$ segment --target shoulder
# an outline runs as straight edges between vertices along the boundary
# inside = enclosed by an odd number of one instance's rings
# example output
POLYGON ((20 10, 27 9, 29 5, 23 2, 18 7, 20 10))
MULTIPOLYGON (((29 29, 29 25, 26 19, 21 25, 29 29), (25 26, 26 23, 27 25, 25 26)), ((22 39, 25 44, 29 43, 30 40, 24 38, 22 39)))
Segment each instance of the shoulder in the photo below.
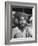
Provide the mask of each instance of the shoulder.
POLYGON ((28 26, 23 30, 30 31, 32 31, 32 27, 28 26))
POLYGON ((16 27, 11 30, 14 32, 20 32, 18 28, 19 27, 16 27))

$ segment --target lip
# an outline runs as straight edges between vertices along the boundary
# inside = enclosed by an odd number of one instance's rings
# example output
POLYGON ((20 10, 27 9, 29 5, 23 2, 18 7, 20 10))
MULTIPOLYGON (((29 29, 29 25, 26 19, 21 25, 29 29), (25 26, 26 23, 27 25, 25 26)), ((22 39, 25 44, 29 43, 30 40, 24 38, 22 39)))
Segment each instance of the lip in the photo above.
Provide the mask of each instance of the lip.
POLYGON ((21 24, 21 26, 24 26, 26 24, 21 24))
POLYGON ((21 23, 21 25, 25 25, 25 23, 21 23))

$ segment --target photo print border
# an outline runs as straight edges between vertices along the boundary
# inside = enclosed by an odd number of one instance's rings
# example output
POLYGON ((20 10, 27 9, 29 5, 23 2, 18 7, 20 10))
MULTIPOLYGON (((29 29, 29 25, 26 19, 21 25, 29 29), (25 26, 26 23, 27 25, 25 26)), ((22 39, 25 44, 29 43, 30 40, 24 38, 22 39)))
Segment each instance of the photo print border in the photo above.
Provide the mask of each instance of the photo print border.
POLYGON ((20 2, 16 2, 6 1, 5 4, 5 44, 17 44, 30 43, 36 43, 37 41, 37 4, 35 3, 28 3, 20 2), (11 38, 10 33, 11 27, 10 26, 11 18, 10 14, 11 16, 11 6, 17 6, 15 7, 20 6, 24 7, 22 6, 26 7, 25 6, 33 8, 35 7, 35 40, 31 41, 20 41, 14 42, 10 42, 10 36, 11 38))

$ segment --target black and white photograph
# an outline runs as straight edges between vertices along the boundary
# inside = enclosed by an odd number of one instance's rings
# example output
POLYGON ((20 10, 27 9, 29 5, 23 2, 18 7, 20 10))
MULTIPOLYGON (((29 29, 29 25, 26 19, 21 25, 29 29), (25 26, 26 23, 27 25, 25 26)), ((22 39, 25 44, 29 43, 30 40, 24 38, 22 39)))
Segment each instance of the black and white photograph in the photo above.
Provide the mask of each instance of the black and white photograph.
POLYGON ((6 45, 7 43, 11 44, 9 43, 15 43, 13 42, 17 43, 25 43, 34 42, 32 41, 36 42, 37 39, 35 38, 37 37, 36 34, 37 30, 36 29, 36 24, 35 26, 36 22, 36 19, 35 21, 36 17, 36 12, 35 14, 36 10, 36 4, 26 3, 20 3, 16 2, 18 3, 11 2, 6 2, 5 5, 6 10, 5 8, 6 14, 6 26, 5 24, 6 28, 5 31, 6 29, 5 34, 5 41, 6 45), (22 42, 20 42, 20 41, 21 41, 22 42))
POLYGON ((12 13, 11 18, 12 16, 11 21, 11 27, 12 25, 11 29, 12 27, 11 33, 12 31, 11 35, 12 33, 12 38, 15 38, 13 39, 18 38, 32 38, 33 37, 32 32, 32 8, 27 7, 25 8, 12 8, 12 13))

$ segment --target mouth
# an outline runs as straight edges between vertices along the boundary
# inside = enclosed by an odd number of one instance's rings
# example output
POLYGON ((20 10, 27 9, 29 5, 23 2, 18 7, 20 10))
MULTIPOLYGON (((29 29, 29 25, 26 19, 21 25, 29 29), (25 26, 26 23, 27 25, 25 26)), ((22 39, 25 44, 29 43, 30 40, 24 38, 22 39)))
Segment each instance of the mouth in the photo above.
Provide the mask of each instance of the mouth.
POLYGON ((27 24, 20 24, 20 28, 21 27, 23 28, 27 26, 27 24))
POLYGON ((19 25, 24 27, 26 25, 23 24, 19 25))
POLYGON ((25 26, 27 24, 23 23, 19 25, 25 26))

